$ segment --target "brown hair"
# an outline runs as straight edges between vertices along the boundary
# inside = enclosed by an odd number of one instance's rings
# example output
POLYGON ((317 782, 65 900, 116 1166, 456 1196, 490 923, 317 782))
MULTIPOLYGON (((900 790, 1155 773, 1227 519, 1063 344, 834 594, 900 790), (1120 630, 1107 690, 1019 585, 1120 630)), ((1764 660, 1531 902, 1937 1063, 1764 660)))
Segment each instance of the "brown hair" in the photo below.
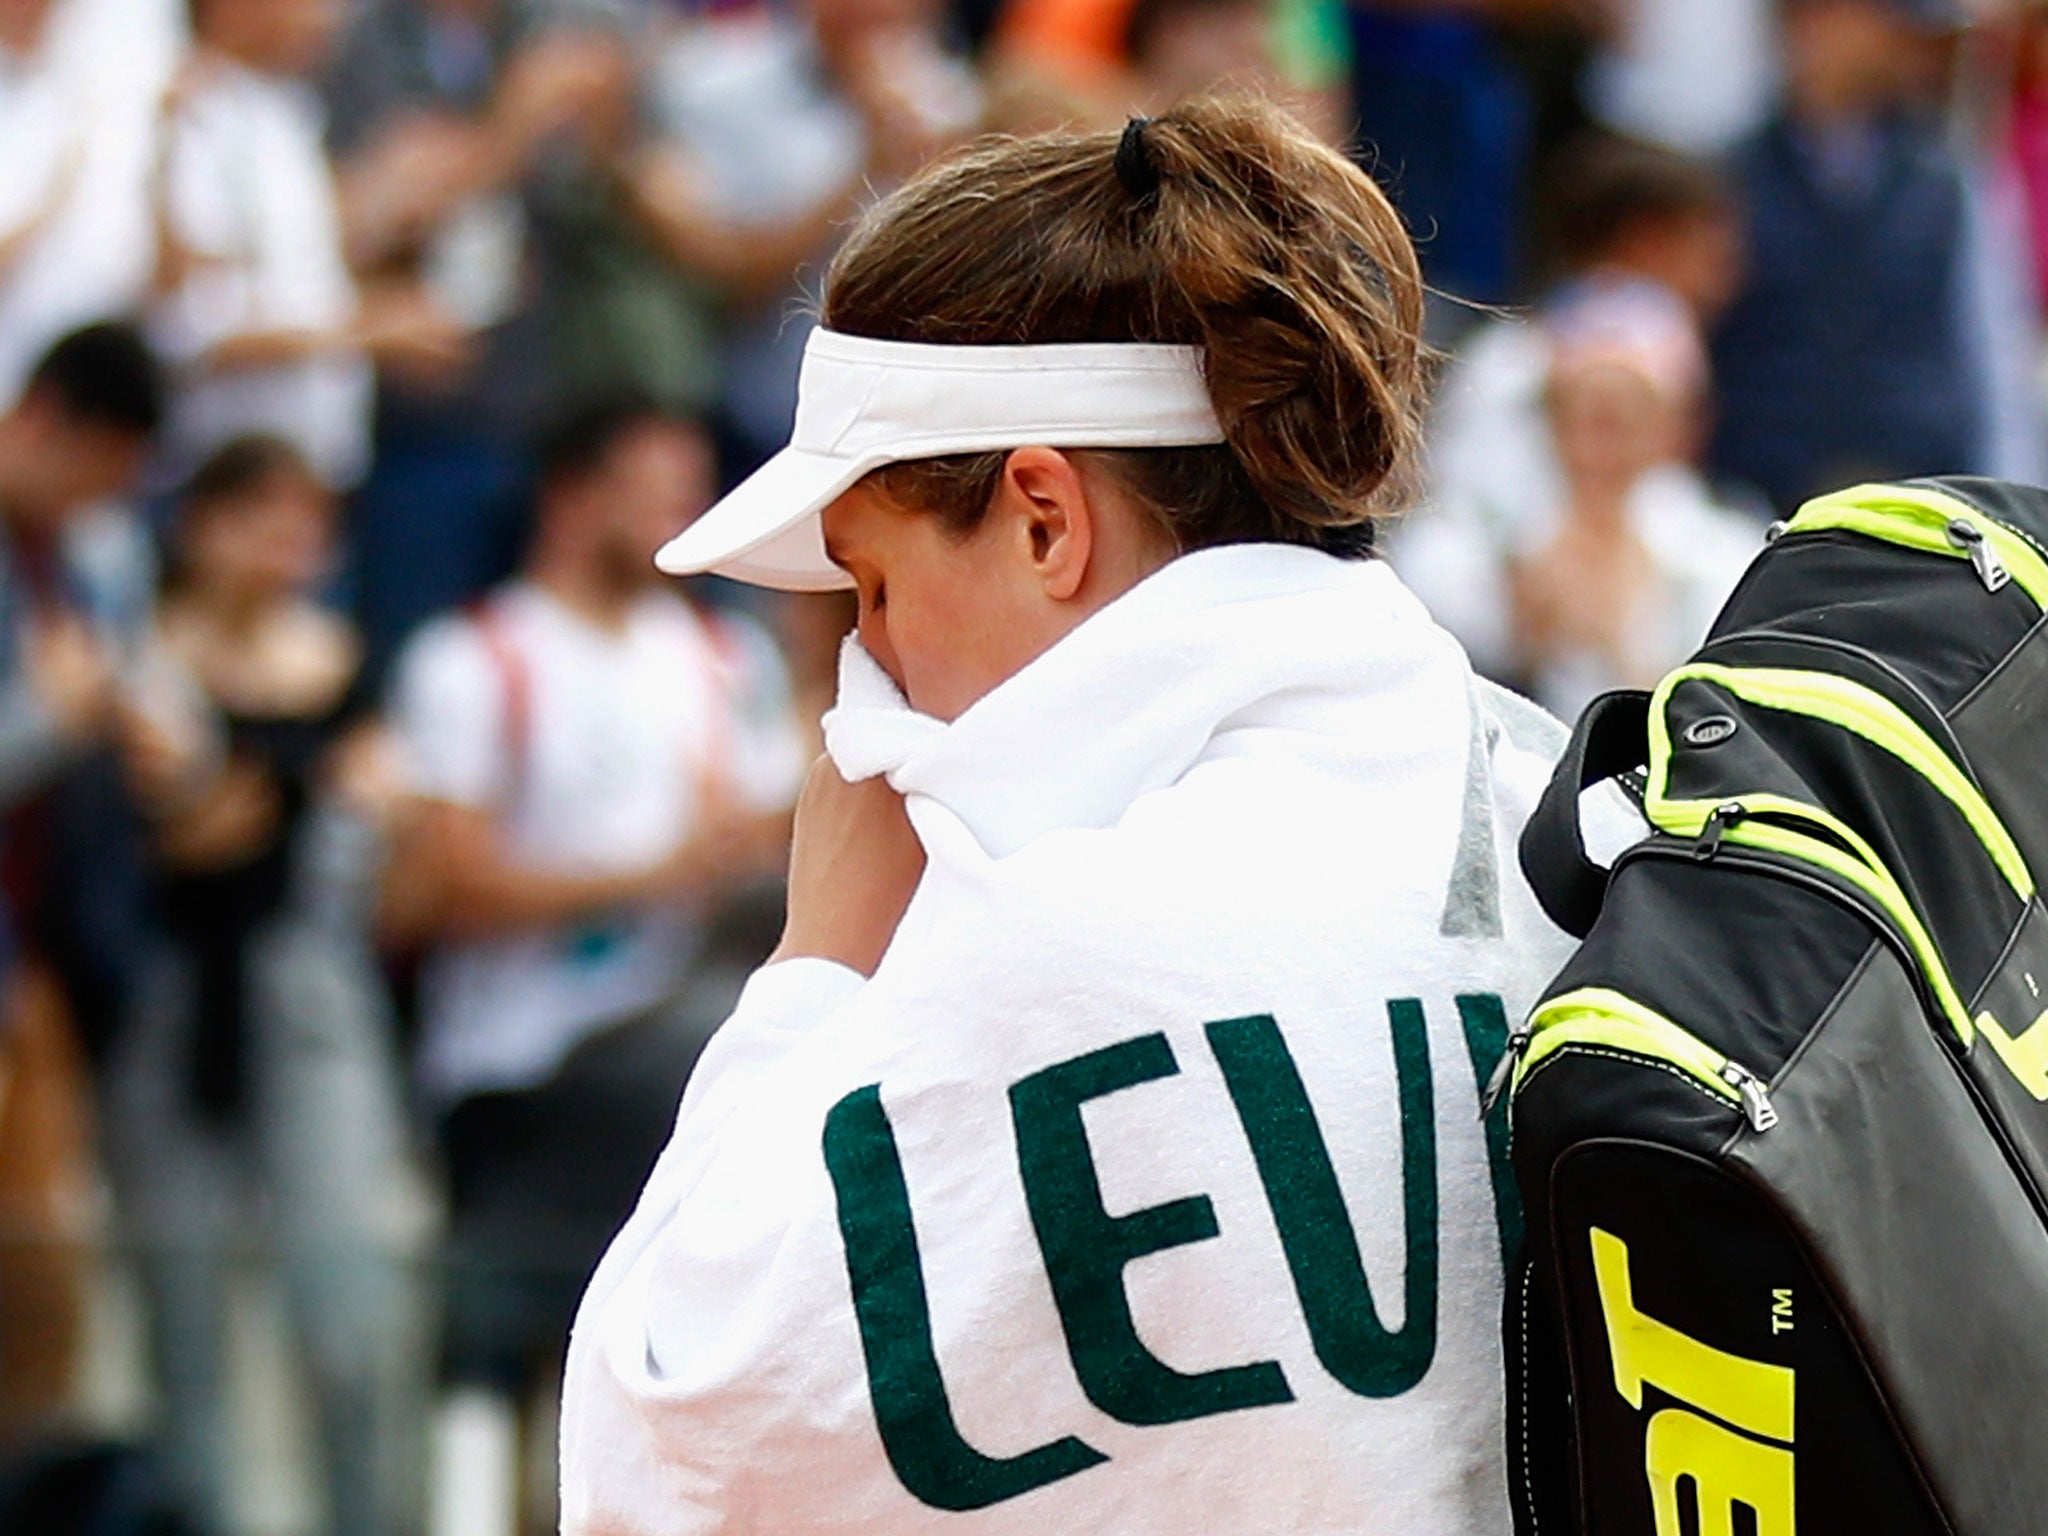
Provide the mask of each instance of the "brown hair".
MULTIPOLYGON (((1269 103, 1249 97, 1201 97, 1127 131, 984 140, 936 164, 873 209, 830 266, 821 318, 832 330, 884 339, 968 345, 1136 341, 1200 345, 1225 444, 1211 447, 1103 451, 1099 456, 1161 520, 1179 549, 1261 540, 1308 544, 1355 556, 1370 551, 1373 520, 1395 509, 1409 488, 1419 440, 1426 353, 1421 342, 1423 287, 1414 247, 1391 204, 1370 177, 1269 103)), ((990 453, 908 462, 877 470, 875 480, 891 498, 938 514, 963 533, 977 524, 999 482, 1005 455, 990 453)))
POLYGON ((191 582, 187 541, 199 527, 221 514, 245 510, 249 499, 280 481, 314 489, 323 497, 330 495, 307 458, 295 444, 279 436, 257 433, 234 438, 217 448, 193 471, 181 489, 174 528, 177 535, 167 549, 162 584, 166 594, 177 595, 189 590, 191 582))
POLYGON ((218 448, 195 469, 182 489, 181 516, 187 520, 233 503, 282 479, 315 487, 322 483, 303 452, 289 440, 269 434, 251 434, 230 440, 218 448))
POLYGON ((1557 263, 1569 275, 1604 261, 1626 237, 1645 226, 1670 224, 1697 217, 1734 217, 1735 197, 1721 173, 1710 163, 1655 145, 1604 133, 1591 133, 1571 143, 1558 155, 1550 183, 1556 190, 1549 209, 1557 263))

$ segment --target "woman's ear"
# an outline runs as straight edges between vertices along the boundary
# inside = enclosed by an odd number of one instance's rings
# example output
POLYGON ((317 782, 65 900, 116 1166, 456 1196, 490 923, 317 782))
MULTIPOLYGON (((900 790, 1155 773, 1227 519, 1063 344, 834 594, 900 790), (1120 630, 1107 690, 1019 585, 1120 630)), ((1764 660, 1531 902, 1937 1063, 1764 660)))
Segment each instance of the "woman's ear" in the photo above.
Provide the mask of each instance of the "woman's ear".
POLYGON ((1091 503, 1088 484, 1071 457, 1050 447, 1028 446, 1009 453, 997 495, 997 508, 1007 516, 1021 553, 1043 593, 1055 601, 1070 601, 1082 593, 1095 555, 1099 512, 1091 503))

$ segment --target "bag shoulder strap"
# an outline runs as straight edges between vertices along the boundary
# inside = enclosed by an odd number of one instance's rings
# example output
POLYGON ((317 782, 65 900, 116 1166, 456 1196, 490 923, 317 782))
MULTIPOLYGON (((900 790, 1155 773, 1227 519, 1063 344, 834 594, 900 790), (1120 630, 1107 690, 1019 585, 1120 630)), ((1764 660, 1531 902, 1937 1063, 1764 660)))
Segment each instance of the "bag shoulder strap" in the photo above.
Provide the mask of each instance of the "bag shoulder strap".
POLYGON ((730 778, 735 769, 741 728, 746 712, 745 690, 752 663, 743 637, 729 620, 713 609, 692 603, 688 608, 703 638, 709 670, 707 694, 709 713, 706 760, 715 776, 730 778))
POLYGON ((504 799, 508 808, 522 801, 530 773, 533 726, 533 671, 513 632, 514 627, 501 597, 485 597, 469 605, 467 615, 498 678, 502 704, 501 739, 507 767, 504 799))
POLYGON ((1579 809, 1580 794, 1593 784, 1627 774, 1647 763, 1649 693, 1624 689, 1599 696, 1583 713, 1519 842, 1519 857, 1523 872, 1545 913, 1565 932, 1582 940, 1591 929, 1603 903, 1609 871, 1593 861, 1586 849, 1579 809))

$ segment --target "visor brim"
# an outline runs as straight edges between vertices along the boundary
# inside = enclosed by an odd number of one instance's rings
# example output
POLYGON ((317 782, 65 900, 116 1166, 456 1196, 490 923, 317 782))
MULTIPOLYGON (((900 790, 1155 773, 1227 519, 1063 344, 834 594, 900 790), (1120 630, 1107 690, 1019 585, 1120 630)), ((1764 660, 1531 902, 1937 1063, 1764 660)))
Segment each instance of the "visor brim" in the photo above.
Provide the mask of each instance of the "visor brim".
POLYGON ((656 553, 655 565, 665 573, 679 576, 708 573, 764 587, 795 592, 820 592, 851 588, 853 581, 827 558, 818 514, 875 466, 863 460, 816 453, 791 447, 777 453, 656 553))

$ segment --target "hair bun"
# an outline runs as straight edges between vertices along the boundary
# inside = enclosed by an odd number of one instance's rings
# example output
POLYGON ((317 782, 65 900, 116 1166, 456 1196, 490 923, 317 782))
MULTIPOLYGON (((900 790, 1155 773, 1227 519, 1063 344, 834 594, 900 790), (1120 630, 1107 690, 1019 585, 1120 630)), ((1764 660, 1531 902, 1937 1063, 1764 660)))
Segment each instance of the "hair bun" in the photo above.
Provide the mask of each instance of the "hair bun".
POLYGON ((1133 116, 1128 122, 1119 140, 1113 162, 1116 175, 1123 186, 1136 200, 1145 201, 1155 197, 1161 187, 1161 174, 1145 136, 1154 119, 1143 116, 1133 116))

